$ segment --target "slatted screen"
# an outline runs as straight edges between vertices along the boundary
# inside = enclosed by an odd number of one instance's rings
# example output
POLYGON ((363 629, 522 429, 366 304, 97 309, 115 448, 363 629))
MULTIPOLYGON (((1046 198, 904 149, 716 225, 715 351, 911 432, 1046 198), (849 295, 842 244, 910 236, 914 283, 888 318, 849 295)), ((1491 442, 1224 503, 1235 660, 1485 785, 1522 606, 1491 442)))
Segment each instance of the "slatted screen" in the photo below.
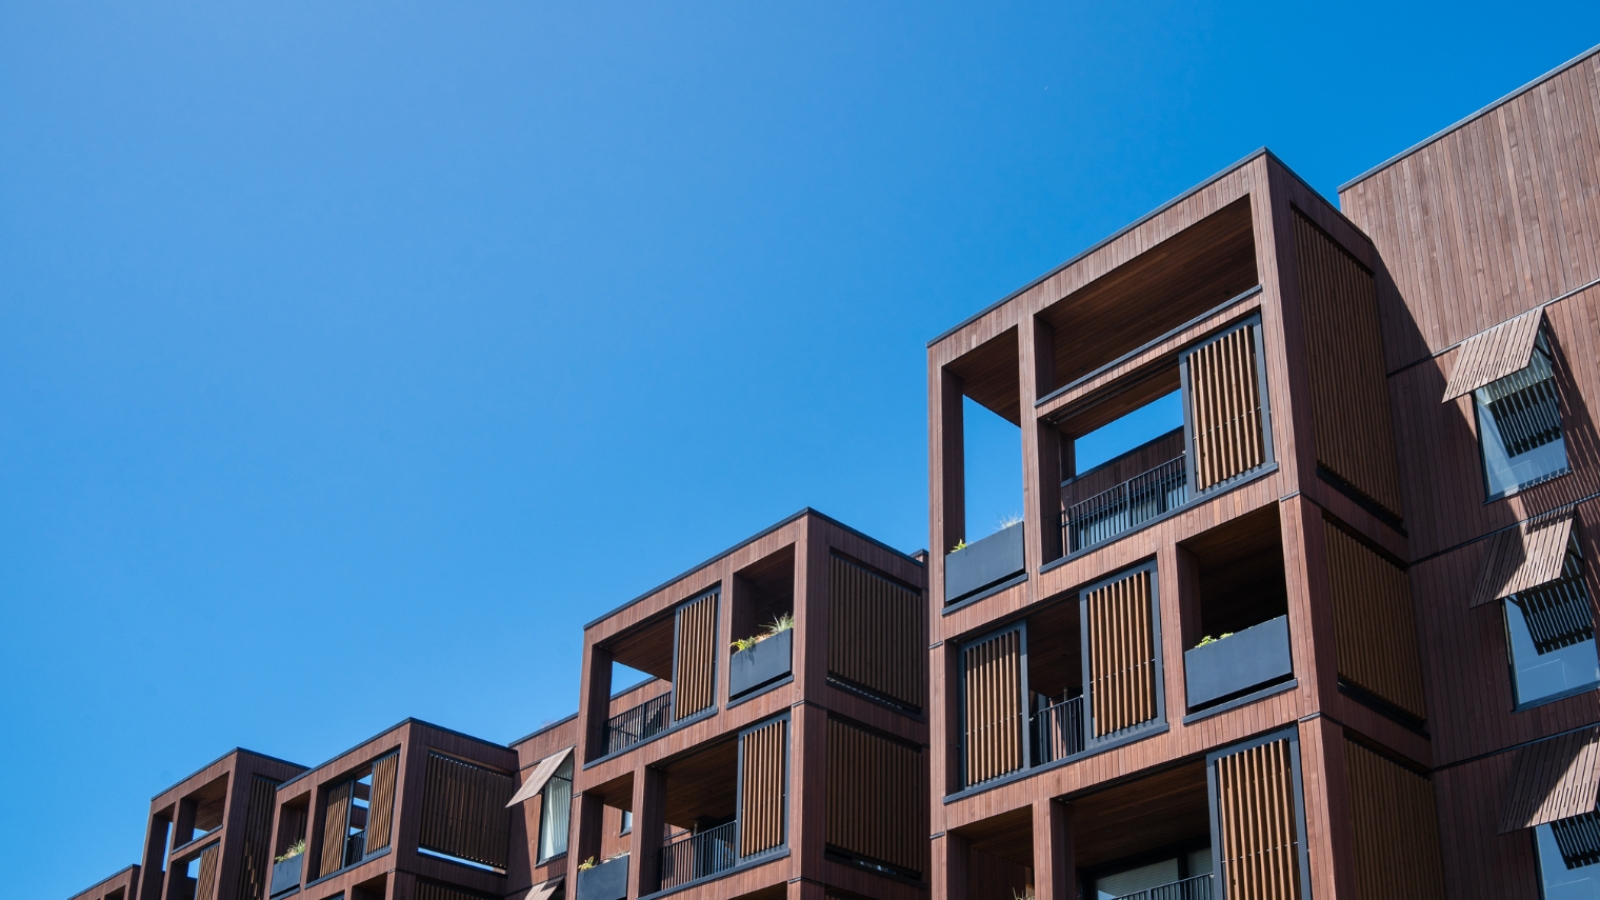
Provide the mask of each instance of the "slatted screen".
POLYGON ((827 820, 826 843, 854 855, 887 864, 919 877, 925 870, 925 855, 928 851, 926 758, 920 750, 863 730, 838 719, 829 718, 827 736, 827 820))
POLYGON ((1187 400, 1192 421, 1195 483, 1195 491, 1202 491, 1265 464, 1267 458, 1257 367, 1255 334, 1258 327, 1251 325, 1234 330, 1190 352, 1185 360, 1189 394, 1187 400))
POLYGON ((1335 646, 1338 671, 1341 678, 1373 694, 1418 719, 1426 718, 1412 598, 1407 573, 1330 522, 1324 528, 1335 629, 1335 646))
POLYGON ((786 790, 787 720, 780 719, 745 734, 742 738, 742 753, 740 827, 740 856, 747 856, 782 846, 785 839, 784 816, 786 790))
POLYGON ((717 642, 716 635, 717 593, 710 593, 677 608, 675 629, 676 653, 673 687, 674 719, 682 719, 710 708, 714 702, 715 685, 714 670, 717 642))
POLYGON ((217 888, 218 868, 220 857, 220 841, 202 852, 199 858, 199 870, 197 875, 194 900, 216 900, 217 888))
POLYGON ((1353 832, 1360 899, 1365 900, 1444 900, 1442 865, 1434 790, 1431 780, 1395 763, 1361 745, 1345 741, 1346 767, 1351 795, 1353 832))
POLYGON ((1021 632, 1010 630, 966 648, 962 651, 965 695, 965 783, 970 786, 1019 769, 1023 766, 1023 731, 1021 632))
POLYGON ((1091 707, 1095 737, 1104 736, 1153 719, 1158 715, 1151 572, 1142 570, 1087 593, 1086 598, 1089 622, 1091 707))
POLYGON ((914 709, 920 709, 926 704, 927 606, 919 593, 836 555, 830 559, 828 673, 914 709))
POLYGON ((399 754, 397 750, 375 761, 373 768, 372 789, 365 840, 365 851, 369 854, 390 846, 399 759, 399 754))
POLYGON ((463 890, 435 882, 419 879, 416 883, 412 894, 413 900, 485 900, 483 895, 463 890))
POLYGON ((319 877, 327 876, 339 870, 342 866, 353 782, 345 781, 327 793, 324 804, 324 817, 319 877))
POLYGON ((1312 419, 1318 463, 1398 518, 1401 512, 1399 477, 1379 328, 1375 283, 1373 275, 1296 209, 1294 223, 1302 313, 1311 386, 1312 419))
POLYGON ((1224 877, 1228 900, 1298 900, 1303 895, 1300 879, 1290 740, 1284 738, 1218 758, 1215 762, 1224 877))
POLYGON ((506 868, 509 855, 510 812, 505 807, 515 790, 515 779, 509 775, 436 753, 429 753, 425 776, 419 845, 429 850, 499 869, 506 868))
POLYGON ((260 900, 270 878, 271 858, 271 827, 278 782, 261 776, 254 776, 248 796, 240 866, 234 890, 234 900, 260 900))

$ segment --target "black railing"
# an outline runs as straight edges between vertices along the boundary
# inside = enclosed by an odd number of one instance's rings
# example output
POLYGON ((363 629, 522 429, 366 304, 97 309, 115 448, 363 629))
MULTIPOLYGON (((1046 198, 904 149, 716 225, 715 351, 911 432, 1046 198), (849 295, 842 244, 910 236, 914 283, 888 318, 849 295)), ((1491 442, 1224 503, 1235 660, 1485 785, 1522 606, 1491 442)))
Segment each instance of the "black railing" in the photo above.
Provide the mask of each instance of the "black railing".
POLYGON ((1036 712, 1033 718, 1033 765, 1041 765, 1082 752, 1085 747, 1085 734, 1083 710, 1083 696, 1079 695, 1036 712))
POLYGON ((681 835, 666 842, 662 848, 660 890, 666 890, 732 868, 737 861, 738 820, 694 834, 681 835))
POLYGON ((1213 878, 1211 874, 1204 874, 1122 896, 1116 900, 1213 900, 1213 878))
POLYGON ((365 854, 365 831, 347 836, 345 841, 343 865, 347 867, 355 864, 361 861, 365 854))
POLYGON ((609 719, 606 728, 606 751, 608 755, 617 752, 646 740, 666 730, 671 724, 672 693, 667 693, 637 706, 609 719))
POLYGON ((1105 491, 1072 505, 1063 515, 1063 538, 1071 553, 1108 540, 1140 524, 1181 506, 1187 499, 1186 457, 1179 456, 1129 479, 1105 491))

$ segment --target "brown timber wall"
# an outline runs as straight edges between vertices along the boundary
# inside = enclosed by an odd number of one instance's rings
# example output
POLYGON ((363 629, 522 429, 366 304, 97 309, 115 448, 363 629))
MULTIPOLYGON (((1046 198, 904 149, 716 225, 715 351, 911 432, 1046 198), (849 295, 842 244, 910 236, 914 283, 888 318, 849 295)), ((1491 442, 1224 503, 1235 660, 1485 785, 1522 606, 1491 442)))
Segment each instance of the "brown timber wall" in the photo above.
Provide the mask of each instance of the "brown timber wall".
POLYGON ((780 719, 745 734, 743 739, 740 827, 740 855, 745 856, 782 846, 785 838, 784 821, 786 788, 787 720, 780 719))
POLYGON ((1348 739, 1344 750, 1350 792, 1356 871, 1361 900, 1443 900, 1445 895, 1435 796, 1432 781, 1348 739))
POLYGON ((714 703, 717 612, 717 593, 712 593, 679 607, 676 616, 676 664, 674 674, 674 718, 682 719, 708 709, 714 703))
POLYGON ((1290 740, 1281 739, 1218 758, 1216 764, 1223 870, 1228 900, 1297 900, 1303 895, 1300 881, 1290 740))
POLYGON ((919 875, 927 871, 926 857, 929 852, 927 818, 927 772, 925 755, 918 749, 882 737, 831 717, 827 729, 827 843, 842 850, 919 875))
POLYGON ((1020 769, 1023 764, 1021 674, 1021 633, 1011 629, 963 650, 963 665, 965 677, 965 726, 964 745, 966 784, 971 785, 1020 769))
POLYGON ((1091 704, 1096 737, 1110 734, 1152 719, 1157 713, 1155 652, 1150 571, 1142 570, 1088 593, 1091 704))
POLYGON ((1201 491, 1264 464, 1266 460, 1256 362, 1255 326, 1240 328, 1194 350, 1186 357, 1195 455, 1196 491, 1201 491))
POLYGON ((1334 621, 1337 668, 1341 677, 1421 720, 1426 718, 1413 601, 1407 573, 1330 521, 1324 529, 1334 621))
POLYGON ((505 807, 515 791, 515 779, 508 775, 430 751, 427 757, 419 845, 427 849, 501 869, 508 865, 510 813, 505 807))
POLYGON ((253 776, 247 800, 245 824, 239 872, 234 891, 235 900, 261 900, 270 879, 271 857, 271 829, 278 781, 260 776, 253 776))
POLYGON ((919 710, 926 706, 927 676, 927 607, 921 594, 836 555, 830 558, 828 673, 919 710))

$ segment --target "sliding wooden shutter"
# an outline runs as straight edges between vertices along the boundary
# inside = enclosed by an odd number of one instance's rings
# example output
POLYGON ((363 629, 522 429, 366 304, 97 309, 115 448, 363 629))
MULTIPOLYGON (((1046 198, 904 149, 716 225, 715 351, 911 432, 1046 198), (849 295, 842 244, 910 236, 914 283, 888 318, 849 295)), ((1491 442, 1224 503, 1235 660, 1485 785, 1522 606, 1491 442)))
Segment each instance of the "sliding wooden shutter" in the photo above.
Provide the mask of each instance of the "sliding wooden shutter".
POLYGON ((1247 324, 1191 351, 1184 359, 1193 447, 1194 490, 1202 491, 1265 464, 1267 455, 1257 364, 1256 333, 1260 326, 1247 324))
POLYGON ((714 670, 716 651, 716 630, 717 594, 713 592, 679 607, 676 612, 675 632, 676 652, 673 683, 674 691, 674 719, 682 719, 710 708, 714 702, 715 687, 714 670))
POLYGON ((782 846, 784 842, 784 817, 786 786, 787 720, 780 719, 746 733, 742 737, 740 796, 740 856, 747 856, 782 846))
POLYGON ((1430 780, 1356 743, 1345 740, 1346 771, 1349 779, 1359 896, 1364 900, 1444 900, 1443 875, 1434 790, 1430 780))
POLYGON ((510 813, 505 807, 515 790, 515 780, 512 776, 437 753, 429 753, 425 776, 419 845, 429 850, 499 869, 508 866, 510 813))
POLYGON ((1022 768, 1023 758, 1022 639, 1020 630, 1012 629, 964 649, 963 658, 965 697, 965 753, 966 785, 976 784, 1022 768))
POLYGON ((263 894, 270 876, 271 862, 271 826, 278 782, 258 775, 253 778, 248 797, 241 863, 234 891, 235 900, 258 900, 263 894))
POLYGON ((365 849, 368 854, 390 846, 399 757, 399 752, 395 751, 377 760, 373 765, 372 793, 365 839, 365 849))
POLYGON ((1407 573, 1329 521, 1324 528, 1335 630, 1337 671, 1342 679, 1370 692, 1419 720, 1426 718, 1412 600, 1407 573))
POLYGON ((1152 572, 1145 568, 1086 594, 1089 637, 1090 694, 1094 736, 1100 737, 1149 721, 1158 715, 1156 663, 1153 614, 1152 572))
POLYGON ((919 711, 925 704, 927 655, 927 605, 920 593, 835 555, 830 559, 828 671, 830 675, 919 711))
POLYGON ((216 900, 217 883, 220 841, 202 852, 199 858, 199 868, 194 896, 194 900, 216 900))
POLYGON ((826 844, 852 855, 892 866, 909 876, 919 877, 925 870, 928 847, 926 758, 919 748, 894 741, 830 717, 827 730, 826 819, 826 844))
POLYGON ((324 877, 338 871, 342 866, 353 782, 345 781, 326 794, 319 877, 324 877))
POLYGON ((1286 737, 1218 758, 1215 762, 1224 877, 1227 900, 1299 900, 1301 893, 1291 741, 1286 737))

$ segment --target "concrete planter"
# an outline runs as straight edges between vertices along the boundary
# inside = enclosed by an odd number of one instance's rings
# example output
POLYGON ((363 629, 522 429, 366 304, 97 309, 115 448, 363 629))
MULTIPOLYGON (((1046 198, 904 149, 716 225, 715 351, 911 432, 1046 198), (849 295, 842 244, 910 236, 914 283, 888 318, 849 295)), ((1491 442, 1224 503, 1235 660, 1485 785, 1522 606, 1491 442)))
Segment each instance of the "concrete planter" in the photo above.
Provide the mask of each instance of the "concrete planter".
POLYGON ((1023 533, 1023 523, 1018 523, 945 556, 945 603, 952 603, 996 585, 1024 572, 1025 568, 1023 533))
POLYGON ((274 896, 288 892, 300 886, 304 858, 306 854, 302 853, 279 862, 275 862, 272 869, 270 894, 274 896))
POLYGON ((628 887, 629 857, 623 856, 616 859, 600 863, 594 867, 577 873, 577 883, 576 900, 626 900, 628 887))
POLYGON ((791 669, 792 641, 794 632, 792 628, 769 637, 745 650, 731 654, 729 675, 729 697, 741 695, 778 679, 790 673, 791 669))
POLYGON ((1293 673, 1286 616, 1280 616, 1213 643, 1185 651, 1186 703, 1191 710, 1249 690, 1291 677, 1293 673))

